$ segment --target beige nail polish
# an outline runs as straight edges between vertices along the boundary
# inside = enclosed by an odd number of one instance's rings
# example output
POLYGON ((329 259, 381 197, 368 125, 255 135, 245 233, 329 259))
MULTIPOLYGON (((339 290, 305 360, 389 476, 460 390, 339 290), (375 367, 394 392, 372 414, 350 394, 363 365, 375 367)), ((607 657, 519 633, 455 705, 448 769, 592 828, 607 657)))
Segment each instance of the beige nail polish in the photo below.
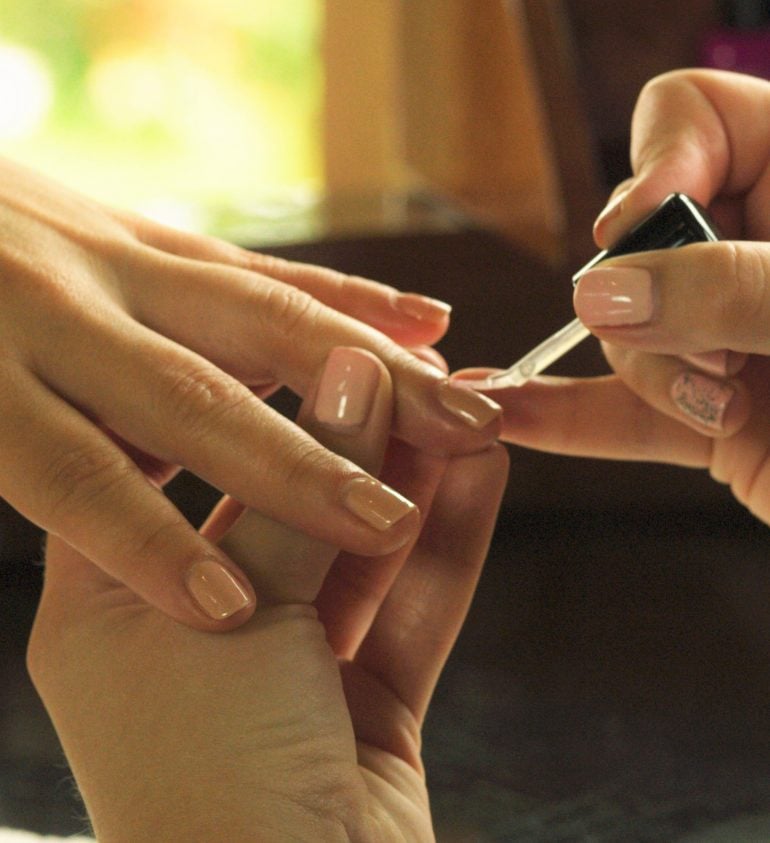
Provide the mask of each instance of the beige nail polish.
POLYGON ((451 313, 451 305, 442 301, 418 294, 412 293, 398 293, 393 300, 393 305, 396 309, 418 321, 439 321, 451 313))
POLYGON ((375 360, 363 351, 352 348, 339 347, 332 350, 328 357, 320 380, 314 405, 314 415, 319 422, 329 428, 344 432, 358 429, 366 422, 379 384, 380 370, 375 360))
POLYGON ((232 574, 218 562, 208 559, 193 564, 187 574, 186 584, 190 594, 206 615, 215 620, 224 620, 250 605, 252 601, 249 595, 232 574))
POLYGON ((654 301, 651 275, 646 269, 634 267, 598 267, 588 271, 581 276, 575 292, 574 304, 577 315, 584 324, 591 327, 609 327, 644 324, 652 319, 654 308, 654 301))
POLYGON ((440 383, 438 389, 439 400, 443 407, 474 429, 482 429, 501 414, 503 408, 490 398, 467 387, 458 385, 447 380, 440 383))
POLYGON ((683 372, 674 382, 671 389, 671 396, 678 408, 686 415, 707 428, 719 431, 723 429, 725 414, 735 391, 730 385, 694 372, 683 372))
POLYGON ((371 478, 359 477, 348 482, 342 489, 342 500, 347 509, 377 530, 384 531, 418 508, 413 503, 389 487, 371 478))

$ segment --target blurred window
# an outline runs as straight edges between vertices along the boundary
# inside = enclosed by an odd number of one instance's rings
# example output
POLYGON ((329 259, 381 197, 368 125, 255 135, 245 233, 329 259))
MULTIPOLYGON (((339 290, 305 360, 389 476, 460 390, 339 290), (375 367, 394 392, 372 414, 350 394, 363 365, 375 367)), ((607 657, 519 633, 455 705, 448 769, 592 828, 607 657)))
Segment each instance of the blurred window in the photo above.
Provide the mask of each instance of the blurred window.
POLYGON ((28 164, 113 205, 125 206, 188 229, 225 233, 278 202, 301 204, 318 194, 321 181, 320 109, 322 84, 319 45, 322 0, 15 0, 0 4, 0 153, 28 164))

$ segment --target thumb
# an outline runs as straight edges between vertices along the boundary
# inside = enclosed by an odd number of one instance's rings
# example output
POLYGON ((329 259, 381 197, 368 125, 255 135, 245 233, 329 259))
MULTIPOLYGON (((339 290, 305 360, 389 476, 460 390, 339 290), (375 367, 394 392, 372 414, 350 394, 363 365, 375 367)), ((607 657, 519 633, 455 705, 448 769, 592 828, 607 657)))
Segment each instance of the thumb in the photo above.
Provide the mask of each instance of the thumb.
POLYGON ((636 105, 631 127, 631 160, 634 177, 619 187, 595 223, 593 236, 602 248, 611 245, 672 192, 686 193, 707 208, 720 193, 738 195, 748 191, 758 180, 767 159, 766 153, 770 132, 770 122, 765 115, 770 105, 770 86, 764 81, 732 73, 698 70, 683 70, 665 74, 654 79, 643 88, 636 105))

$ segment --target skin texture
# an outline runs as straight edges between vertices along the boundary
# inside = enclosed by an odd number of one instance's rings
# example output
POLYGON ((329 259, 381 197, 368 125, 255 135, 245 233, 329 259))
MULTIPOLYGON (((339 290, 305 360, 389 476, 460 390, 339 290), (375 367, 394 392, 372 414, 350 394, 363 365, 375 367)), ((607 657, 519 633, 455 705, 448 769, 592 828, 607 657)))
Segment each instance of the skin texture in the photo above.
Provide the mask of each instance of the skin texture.
MULTIPOLYGON (((770 375, 770 193, 770 82, 720 71, 679 71, 654 79, 641 92, 633 119, 631 154, 634 176, 616 189, 608 206, 595 225, 596 244, 607 247, 675 190, 689 194, 709 210, 729 242, 690 245, 679 249, 626 256, 602 263, 602 267, 633 269, 634 284, 646 273, 652 305, 647 318, 632 325, 592 325, 615 375, 585 380, 543 378, 522 388, 488 392, 504 407, 504 439, 521 445, 568 454, 659 461, 708 469, 716 480, 729 484, 736 498, 766 523, 770 523, 770 412, 768 382, 770 375)), ((619 274, 577 284, 574 303, 579 317, 596 316, 591 298, 619 274)), ((629 310, 644 315, 647 304, 642 301, 629 310)), ((477 376, 488 369, 458 374, 477 376)))
POLYGON ((259 400, 283 383, 303 396, 334 345, 355 345, 373 351, 388 367, 394 383, 393 433, 411 445, 444 455, 474 452, 491 444, 499 430, 498 410, 490 402, 446 386, 445 375, 422 349, 438 341, 449 325, 448 306, 374 282, 242 250, 218 240, 184 233, 102 205, 0 158, 0 383, 4 408, 0 424, 0 494, 29 519, 62 538, 170 616, 201 629, 229 629, 246 620, 254 603, 222 622, 206 617, 185 587, 187 571, 200 560, 214 561, 228 569, 253 599, 248 580, 223 552, 197 533, 136 466, 137 460, 154 479, 181 465, 263 513, 357 553, 376 555, 392 551, 414 537, 419 520, 407 519, 387 529, 374 528, 344 506, 346 483, 366 473, 352 462, 331 452, 259 400), (474 401, 470 418, 455 405, 474 401))
POLYGON ((432 456, 389 437, 393 390, 387 368, 365 351, 354 351, 377 365, 377 384, 366 420, 350 428, 330 427, 314 416, 315 396, 310 390, 299 419, 311 434, 375 473, 384 460, 384 474, 400 483, 425 514, 422 531, 414 544, 375 560, 340 553, 334 548, 226 498, 203 529, 246 569, 261 601, 251 619, 229 634, 213 636, 175 623, 56 538, 49 541, 45 588, 29 649, 30 672, 60 735, 100 841, 175 840, 284 841, 430 841, 434 839, 420 753, 420 730, 435 683, 465 615, 484 559, 507 474, 507 459, 501 445, 476 454, 449 458, 432 456))

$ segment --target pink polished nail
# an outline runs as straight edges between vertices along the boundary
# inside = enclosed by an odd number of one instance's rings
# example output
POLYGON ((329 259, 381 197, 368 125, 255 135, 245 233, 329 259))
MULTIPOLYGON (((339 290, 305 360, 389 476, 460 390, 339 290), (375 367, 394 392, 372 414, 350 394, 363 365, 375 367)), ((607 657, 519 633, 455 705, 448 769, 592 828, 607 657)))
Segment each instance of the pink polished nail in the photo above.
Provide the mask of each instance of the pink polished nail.
POLYGON ((216 560, 208 559, 195 563, 188 572, 186 582, 188 590, 200 608, 212 619, 221 620, 228 618, 250 605, 252 601, 248 593, 231 573, 216 560))
POLYGON ((391 488, 371 478, 359 477, 349 481, 343 489, 342 494, 343 503, 351 512, 379 531, 385 531, 409 514, 417 509, 416 505, 391 488))
POLYGON ((643 324, 652 318, 654 306, 652 287, 652 278, 647 270, 633 267, 598 267, 585 273, 578 282, 574 298, 575 311, 583 323, 590 327, 610 327, 643 324))
POLYGON ((452 309, 450 305, 442 301, 418 294, 412 293, 398 293, 393 300, 393 306, 398 310, 417 321, 440 321, 450 314, 452 309))
POLYGON ((460 419, 472 428, 478 430, 482 429, 502 414, 502 407, 490 398, 468 387, 452 381, 447 380, 440 383, 438 387, 439 400, 445 409, 460 419))
POLYGON ((726 350, 714 351, 683 355, 683 359, 706 373, 715 375, 719 377, 731 377, 739 373, 748 360, 748 355, 742 352, 737 352, 726 350))
POLYGON ((710 429, 719 431, 723 429, 725 414, 735 391, 730 385, 694 372, 683 372, 674 382, 671 389, 671 396, 676 405, 684 414, 710 429))
POLYGON ((314 414, 319 422, 327 427, 341 431, 358 429, 366 422, 379 384, 380 370, 375 360, 367 353, 359 349, 340 347, 332 350, 327 359, 319 384, 314 406, 314 414))

